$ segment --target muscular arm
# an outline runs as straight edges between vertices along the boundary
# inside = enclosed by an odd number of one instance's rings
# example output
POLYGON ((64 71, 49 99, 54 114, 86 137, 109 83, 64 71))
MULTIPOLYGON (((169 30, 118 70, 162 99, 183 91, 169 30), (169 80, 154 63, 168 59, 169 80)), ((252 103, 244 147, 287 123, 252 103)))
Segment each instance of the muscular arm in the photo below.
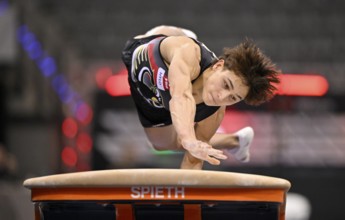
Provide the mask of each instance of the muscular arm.
POLYGON ((199 65, 200 57, 200 50, 192 40, 184 37, 170 37, 163 41, 161 45, 161 52, 164 58, 170 63, 169 70, 169 80, 171 99, 169 104, 173 123, 180 139, 180 141, 191 139, 196 139, 194 128, 194 119, 196 108, 196 104, 192 94, 192 86, 191 82, 194 77, 196 77, 200 69, 199 65))
POLYGON ((199 74, 200 68, 199 64, 200 60, 200 47, 192 40, 185 37, 169 37, 162 42, 161 47, 161 54, 170 65, 169 70, 169 78, 171 98, 170 103, 170 110, 173 124, 177 133, 180 142, 183 148, 185 148, 193 156, 202 160, 205 160, 212 164, 216 165, 220 163, 220 161, 214 158, 223 159, 227 158, 221 151, 213 149, 210 145, 197 139, 194 128, 194 120, 196 109, 196 104, 192 94, 192 86, 191 81, 199 74))

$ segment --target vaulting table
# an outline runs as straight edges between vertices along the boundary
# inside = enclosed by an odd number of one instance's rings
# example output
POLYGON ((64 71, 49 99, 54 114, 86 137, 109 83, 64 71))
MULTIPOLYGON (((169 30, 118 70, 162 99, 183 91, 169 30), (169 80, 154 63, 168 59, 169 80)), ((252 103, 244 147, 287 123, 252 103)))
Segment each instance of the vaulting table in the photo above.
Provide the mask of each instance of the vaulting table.
POLYGON ((226 219, 285 220, 285 212, 286 194, 290 187, 290 182, 284 179, 257 175, 230 172, 170 169, 120 169, 114 170, 92 171, 45 176, 29 179, 24 182, 24 186, 31 189, 31 198, 34 203, 36 220, 73 220, 77 219, 88 220, 139 220, 143 219, 160 220, 180 219, 185 220, 216 220, 226 219))

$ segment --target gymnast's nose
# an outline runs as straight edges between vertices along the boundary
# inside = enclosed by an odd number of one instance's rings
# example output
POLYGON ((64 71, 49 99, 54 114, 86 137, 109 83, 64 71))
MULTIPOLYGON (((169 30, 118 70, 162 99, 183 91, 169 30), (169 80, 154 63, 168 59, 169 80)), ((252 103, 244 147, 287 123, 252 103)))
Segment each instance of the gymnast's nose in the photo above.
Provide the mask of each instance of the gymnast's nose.
POLYGON ((223 100, 230 95, 228 91, 221 90, 223 91, 219 91, 218 95, 218 99, 221 100, 223 100))

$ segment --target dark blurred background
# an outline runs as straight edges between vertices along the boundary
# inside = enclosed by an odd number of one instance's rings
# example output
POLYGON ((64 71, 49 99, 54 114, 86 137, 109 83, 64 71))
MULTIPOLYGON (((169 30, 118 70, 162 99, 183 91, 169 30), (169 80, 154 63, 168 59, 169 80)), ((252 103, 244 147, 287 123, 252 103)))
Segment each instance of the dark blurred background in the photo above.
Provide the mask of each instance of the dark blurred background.
POLYGON ((289 0, 240 0, 202 0, 176 1, 152 0, 148 1, 132 0, 123 1, 109 0, 89 1, 77 0, 0 0, 0 219, 33 219, 33 208, 31 204, 29 191, 22 187, 22 181, 27 178, 51 174, 92 170, 122 168, 178 168, 183 154, 171 152, 155 152, 148 147, 131 100, 126 94, 126 79, 124 68, 120 61, 121 51, 127 39, 162 24, 179 26, 193 30, 201 41, 219 55, 224 47, 232 47, 249 37, 274 61, 284 74, 299 76, 317 76, 323 80, 321 84, 314 84, 311 79, 299 78, 286 84, 300 85, 301 90, 294 94, 282 93, 274 98, 271 102, 255 108, 240 104, 228 108, 221 130, 227 132, 233 132, 245 126, 252 126, 256 133, 252 149, 251 163, 241 164, 231 158, 218 167, 206 165, 205 169, 259 174, 286 178, 292 182, 291 193, 301 196, 311 209, 310 217, 298 217, 289 219, 337 220, 344 219, 345 173, 345 30, 345 2, 341 0, 289 0), (310 94, 303 90, 312 87, 318 94, 310 94))

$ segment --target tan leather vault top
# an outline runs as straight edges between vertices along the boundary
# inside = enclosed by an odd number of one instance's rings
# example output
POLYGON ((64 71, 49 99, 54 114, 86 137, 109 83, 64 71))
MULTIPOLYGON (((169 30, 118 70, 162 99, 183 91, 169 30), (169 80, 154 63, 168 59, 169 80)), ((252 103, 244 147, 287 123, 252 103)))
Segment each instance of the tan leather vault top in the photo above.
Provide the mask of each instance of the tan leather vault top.
POLYGON ((30 189, 33 188, 53 188, 76 187, 117 187, 140 186, 186 186, 190 187, 229 188, 276 188, 288 190, 291 186, 290 182, 284 179, 258 175, 240 173, 216 171, 196 170, 168 169, 119 169, 117 170, 112 170, 92 171, 73 173, 52 175, 28 179, 24 182, 24 186, 30 189))

